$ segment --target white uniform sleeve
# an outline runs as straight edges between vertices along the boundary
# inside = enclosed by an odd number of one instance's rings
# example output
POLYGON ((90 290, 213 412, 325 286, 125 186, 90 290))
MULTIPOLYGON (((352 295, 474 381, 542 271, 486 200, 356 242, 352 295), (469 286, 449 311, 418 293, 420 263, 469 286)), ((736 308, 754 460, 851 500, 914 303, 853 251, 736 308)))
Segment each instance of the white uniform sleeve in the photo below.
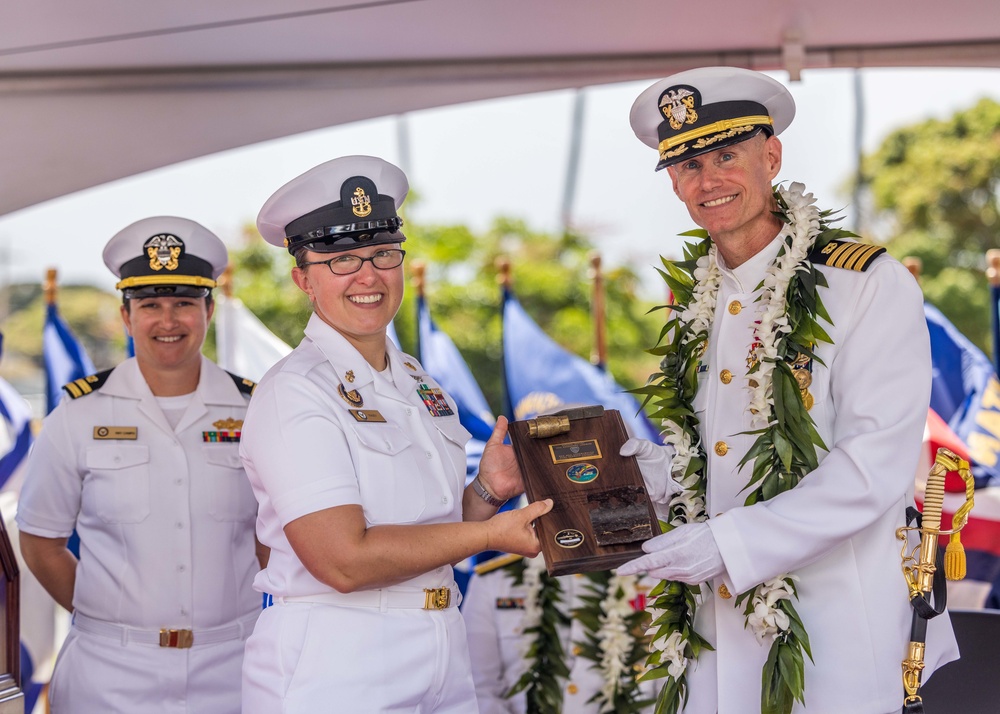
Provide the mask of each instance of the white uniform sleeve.
POLYGON ((280 373, 259 386, 250 404, 243 430, 240 453, 251 482, 265 490, 282 526, 304 515, 335 506, 361 503, 358 484, 348 442, 342 427, 332 415, 333 411, 306 376, 288 373, 280 373))
POLYGON ((24 482, 20 493, 16 520, 19 530, 33 535, 49 538, 71 537, 76 524, 81 505, 83 480, 78 464, 78 456, 75 452, 75 442, 68 427, 67 412, 68 403, 64 402, 45 419, 28 458, 24 482))
POLYGON ((830 370, 830 395, 835 413, 831 434, 820 429, 830 453, 793 489, 755 506, 733 509, 709 521, 736 592, 810 564, 879 519, 912 489, 930 392, 930 349, 919 286, 898 262, 888 260, 873 265, 858 292, 854 305, 838 312, 840 343, 830 370))

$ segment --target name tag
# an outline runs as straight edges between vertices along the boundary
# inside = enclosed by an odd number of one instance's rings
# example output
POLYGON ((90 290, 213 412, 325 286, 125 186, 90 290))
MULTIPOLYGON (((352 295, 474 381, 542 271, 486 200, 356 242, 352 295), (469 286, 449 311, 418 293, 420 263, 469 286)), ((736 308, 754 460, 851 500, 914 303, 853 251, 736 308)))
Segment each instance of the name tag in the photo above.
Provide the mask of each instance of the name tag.
POLYGON ((95 426, 93 432, 93 438, 96 440, 137 440, 137 427, 113 426, 95 426))
POLYGON ((387 421, 380 412, 376 410, 363 410, 351 409, 349 411, 356 421, 361 422, 384 423, 387 421))

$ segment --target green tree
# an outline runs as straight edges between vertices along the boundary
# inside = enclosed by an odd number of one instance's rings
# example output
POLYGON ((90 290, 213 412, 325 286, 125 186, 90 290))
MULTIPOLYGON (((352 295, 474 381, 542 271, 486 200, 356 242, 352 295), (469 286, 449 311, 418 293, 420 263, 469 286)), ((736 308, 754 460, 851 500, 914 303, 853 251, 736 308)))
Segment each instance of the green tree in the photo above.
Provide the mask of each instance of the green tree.
POLYGON ((870 192, 874 207, 887 219, 889 233, 888 250, 897 258, 913 256, 922 260, 922 284, 926 299, 943 311, 962 333, 986 351, 990 351, 989 296, 984 276, 986 250, 1000 246, 1000 103, 986 98, 946 120, 930 120, 899 129, 888 136, 877 150, 863 160, 862 183, 870 192))

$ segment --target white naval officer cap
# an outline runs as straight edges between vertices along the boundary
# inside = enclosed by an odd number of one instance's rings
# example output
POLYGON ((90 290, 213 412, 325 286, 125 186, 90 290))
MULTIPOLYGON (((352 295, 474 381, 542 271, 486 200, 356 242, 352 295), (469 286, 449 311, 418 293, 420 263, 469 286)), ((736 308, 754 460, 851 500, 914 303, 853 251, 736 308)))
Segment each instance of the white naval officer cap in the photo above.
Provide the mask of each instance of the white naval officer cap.
POLYGON ((146 297, 205 297, 216 284, 228 261, 227 249, 219 237, 197 222, 175 216, 157 216, 136 221, 118 232, 107 243, 103 252, 104 263, 120 280, 116 285, 126 299, 146 297))
POLYGON ((634 102, 630 112, 630 123, 635 134, 645 144, 659 151, 658 170, 687 159, 749 139, 762 131, 776 136, 789 126, 795 114, 794 100, 786 87, 779 82, 759 72, 735 67, 706 67, 684 71, 658 81, 645 90, 634 102))
POLYGON ((257 218, 257 229, 268 243, 286 247, 291 254, 302 246, 316 252, 333 253, 363 246, 402 242, 406 239, 399 229, 403 222, 396 213, 408 194, 408 181, 401 169, 381 159, 371 156, 356 155, 337 158, 319 165, 282 186, 266 201, 257 218))

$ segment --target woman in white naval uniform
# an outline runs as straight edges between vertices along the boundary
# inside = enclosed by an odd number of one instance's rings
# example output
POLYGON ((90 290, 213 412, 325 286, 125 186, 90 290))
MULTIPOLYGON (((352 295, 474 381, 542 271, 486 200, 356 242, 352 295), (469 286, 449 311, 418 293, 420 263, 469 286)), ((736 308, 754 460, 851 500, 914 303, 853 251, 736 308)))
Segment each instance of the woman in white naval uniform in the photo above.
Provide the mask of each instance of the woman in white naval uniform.
POLYGON ((258 537, 271 548, 271 559, 254 586, 274 597, 248 641, 244 669, 244 713, 476 712, 476 703, 465 636, 451 564, 489 547, 534 556, 540 549, 530 522, 550 508, 548 501, 497 515, 497 507, 523 490, 511 448, 502 444, 507 425, 502 417, 485 450, 478 479, 464 491, 465 443, 470 436, 460 424, 455 405, 413 357, 401 353, 385 335, 402 299, 403 279, 400 220, 395 212, 406 196, 408 184, 401 170, 375 157, 351 156, 324 163, 283 186, 264 204, 257 225, 267 242, 286 246, 297 260, 291 277, 309 298, 314 309, 301 344, 263 377, 246 420, 241 454, 259 504, 258 537))
POLYGON ((103 255, 123 291, 122 316, 135 345, 135 356, 109 371, 69 383, 67 398, 46 418, 28 463, 17 516, 25 562, 56 601, 74 613, 72 628, 57 659, 49 695, 52 713, 131 712, 174 714, 237 714, 240 710, 240 675, 244 643, 261 608, 251 581, 261 566, 255 553, 254 522, 257 507, 238 456, 238 438, 253 383, 236 379, 200 354, 213 306, 209 292, 228 260, 222 240, 197 223, 182 218, 156 217, 133 223, 110 240, 103 255), (75 527, 81 542, 79 563, 65 545, 75 527))

